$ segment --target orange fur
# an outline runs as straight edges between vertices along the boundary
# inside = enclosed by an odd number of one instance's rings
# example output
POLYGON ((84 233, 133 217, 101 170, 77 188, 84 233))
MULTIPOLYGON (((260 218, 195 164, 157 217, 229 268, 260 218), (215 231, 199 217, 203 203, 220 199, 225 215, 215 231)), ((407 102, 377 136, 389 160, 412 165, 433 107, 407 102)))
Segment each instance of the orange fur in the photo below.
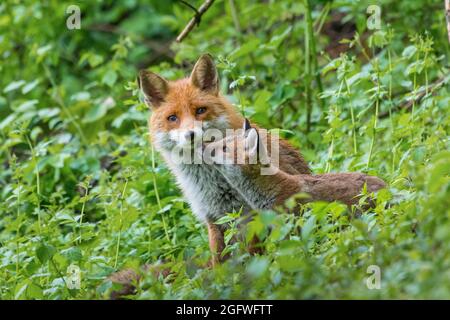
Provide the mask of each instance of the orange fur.
POLYGON ((160 106, 153 109, 150 120, 150 131, 169 131, 178 128, 189 129, 193 128, 194 121, 207 121, 222 115, 227 116, 231 128, 238 129, 242 126, 243 118, 227 100, 221 95, 215 95, 201 90, 194 86, 189 78, 185 78, 177 81, 169 82, 169 88, 168 92, 160 106), (196 115, 195 110, 199 107, 206 107, 206 112, 200 115, 196 115), (176 122, 172 123, 166 120, 171 115, 175 115, 179 118, 176 122))

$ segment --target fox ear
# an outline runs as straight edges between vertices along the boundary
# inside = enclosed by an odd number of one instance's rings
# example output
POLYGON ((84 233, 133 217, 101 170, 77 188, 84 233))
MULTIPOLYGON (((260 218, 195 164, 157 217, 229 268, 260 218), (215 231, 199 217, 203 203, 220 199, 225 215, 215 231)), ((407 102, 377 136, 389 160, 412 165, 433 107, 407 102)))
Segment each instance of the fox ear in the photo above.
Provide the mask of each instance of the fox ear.
POLYGON ((204 54, 199 58, 194 67, 190 76, 191 81, 193 85, 202 90, 212 94, 217 95, 219 91, 219 80, 218 73, 213 60, 212 56, 209 54, 204 54))
POLYGON ((157 107, 163 102, 168 91, 168 84, 167 80, 156 74, 152 72, 144 70, 139 71, 138 83, 139 87, 142 92, 143 92, 145 99, 146 104, 149 106, 157 107))
POLYGON ((256 156, 257 156, 259 148, 259 135, 256 129, 254 128, 250 128, 245 134, 245 147, 248 153, 249 157, 256 156))
POLYGON ((252 128, 250 123, 248 119, 246 117, 243 124, 244 135, 249 129, 251 129, 252 128))

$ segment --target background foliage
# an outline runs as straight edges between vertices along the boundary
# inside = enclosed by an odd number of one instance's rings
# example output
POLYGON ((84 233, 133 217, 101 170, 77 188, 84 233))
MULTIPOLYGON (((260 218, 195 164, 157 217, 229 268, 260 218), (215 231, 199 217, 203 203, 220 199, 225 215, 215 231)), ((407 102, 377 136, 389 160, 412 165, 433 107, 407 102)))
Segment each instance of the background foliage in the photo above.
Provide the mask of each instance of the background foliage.
MULTIPOLYGON (((376 1, 382 10, 382 30, 367 30, 367 8, 374 1, 309 1, 309 8, 304 1, 216 1, 182 43, 173 42, 194 13, 179 1, 79 1, 82 14, 81 30, 66 29, 68 1, 5 0, 0 5, 0 293, 1 299, 105 299, 114 285, 104 279, 115 270, 163 261, 174 273, 166 279, 145 275, 135 299, 193 298, 450 298, 450 212, 448 131, 450 98, 448 86, 449 49, 442 0, 376 1), (239 243, 228 248, 235 257, 214 271, 198 267, 210 259, 206 231, 189 210, 167 170, 148 142, 146 123, 148 111, 138 98, 135 80, 138 68, 149 68, 172 80, 187 75, 200 54, 206 52, 213 54, 220 70, 222 90, 245 115, 267 128, 281 128, 285 136, 303 152, 315 172, 362 171, 381 176, 391 187, 379 196, 377 207, 354 220, 341 204, 312 203, 297 218, 280 212, 260 212, 248 230, 264 239, 266 254, 250 257, 239 243), (82 274, 81 289, 69 290, 65 284, 66 270, 71 263, 80 267, 82 274), (365 284, 368 265, 379 265, 382 273, 381 290, 369 290, 365 284)), ((221 222, 235 225, 238 214, 231 214, 221 222)), ((198 9, 202 1, 188 1, 198 9)))

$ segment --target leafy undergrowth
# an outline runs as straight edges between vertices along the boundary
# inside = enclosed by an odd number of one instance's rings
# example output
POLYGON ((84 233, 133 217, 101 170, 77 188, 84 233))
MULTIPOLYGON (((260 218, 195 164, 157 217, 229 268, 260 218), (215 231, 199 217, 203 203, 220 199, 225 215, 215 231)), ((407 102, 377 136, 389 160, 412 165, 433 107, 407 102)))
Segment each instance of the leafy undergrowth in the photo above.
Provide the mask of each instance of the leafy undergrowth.
MULTIPOLYGON (((133 299, 193 299, 262 298, 284 299, 315 298, 448 298, 450 294, 450 155, 448 142, 450 103, 445 26, 431 10, 415 10, 415 2, 384 1, 385 6, 399 6, 408 22, 386 13, 390 26, 370 32, 357 22, 365 17, 365 5, 342 0, 339 5, 359 27, 354 37, 347 39, 348 51, 334 58, 326 52, 319 56, 317 73, 323 84, 310 87, 313 93, 311 119, 307 120, 305 90, 304 22, 293 18, 306 12, 299 1, 278 1, 265 4, 241 2, 241 27, 250 29, 237 37, 231 15, 220 14, 230 8, 220 1, 183 43, 171 46, 175 55, 145 63, 171 80, 186 75, 197 57, 206 50, 216 56, 224 93, 233 88, 231 99, 244 114, 267 128, 280 128, 287 139, 300 148, 315 172, 361 171, 382 177, 390 187, 378 195, 377 206, 355 218, 343 204, 311 203, 295 216, 277 210, 257 213, 246 234, 263 238, 264 255, 247 255, 243 243, 228 244, 233 258, 213 270, 203 267, 210 258, 206 228, 196 220, 174 183, 174 179, 148 141, 146 122, 149 113, 138 97, 134 76, 145 51, 142 38, 148 32, 163 42, 182 28, 192 13, 160 4, 122 4, 106 9, 97 3, 85 4, 87 27, 75 32, 56 27, 62 18, 56 15, 43 19, 47 11, 65 12, 65 3, 27 1, 23 4, 0 4, 0 27, 5 30, 0 39, 0 55, 6 60, 0 67, 0 299, 104 299, 115 286, 104 279, 114 271, 162 262, 173 272, 166 278, 145 274, 133 299), (119 23, 115 19, 126 11, 132 12, 121 26, 130 33, 93 31, 97 22, 119 23), (80 289, 70 289, 68 273, 75 267, 81 271, 80 289), (374 267, 381 271, 380 289, 370 289, 374 267), (293 14, 274 18, 271 13, 284 10, 293 14), (151 14, 161 25, 147 26, 151 14), (429 32, 418 30, 417 26, 429 28, 429 32)), ((235 234, 238 214, 230 213, 222 222, 230 225, 227 240, 235 234)), ((314 5, 313 18, 320 22, 327 6, 331 14, 337 5, 314 5)), ((324 48, 328 39, 317 33, 317 47, 324 48)))

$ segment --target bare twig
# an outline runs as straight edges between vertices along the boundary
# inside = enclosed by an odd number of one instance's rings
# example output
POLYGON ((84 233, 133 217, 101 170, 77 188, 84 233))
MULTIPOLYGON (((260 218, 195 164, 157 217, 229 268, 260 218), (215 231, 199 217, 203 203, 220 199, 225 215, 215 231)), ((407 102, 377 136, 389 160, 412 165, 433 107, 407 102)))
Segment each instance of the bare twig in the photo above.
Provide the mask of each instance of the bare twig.
MULTIPOLYGON (((200 7, 198 10, 195 10, 196 12, 195 16, 192 18, 183 30, 178 36, 176 39, 177 42, 181 42, 191 31, 195 26, 196 24, 198 25, 202 16, 210 7, 213 4, 214 0, 206 0, 200 7)), ((186 2, 181 2, 186 5, 186 2)), ((190 9, 191 8, 193 7, 189 5, 190 9)))
POLYGON ((198 12, 196 8, 187 2, 183 0, 177 0, 180 2, 185 5, 191 9, 197 14, 198 14, 198 12))
MULTIPOLYGON (((433 94, 439 89, 442 85, 450 80, 450 76, 445 76, 447 77, 442 77, 438 79, 427 87, 418 92, 416 96, 412 99, 407 101, 402 104, 401 104, 396 108, 397 110, 401 109, 408 110, 413 106, 413 104, 420 102, 427 94, 427 92, 433 94)), ((387 111, 379 114, 379 118, 384 118, 389 116, 389 111, 387 111)))

